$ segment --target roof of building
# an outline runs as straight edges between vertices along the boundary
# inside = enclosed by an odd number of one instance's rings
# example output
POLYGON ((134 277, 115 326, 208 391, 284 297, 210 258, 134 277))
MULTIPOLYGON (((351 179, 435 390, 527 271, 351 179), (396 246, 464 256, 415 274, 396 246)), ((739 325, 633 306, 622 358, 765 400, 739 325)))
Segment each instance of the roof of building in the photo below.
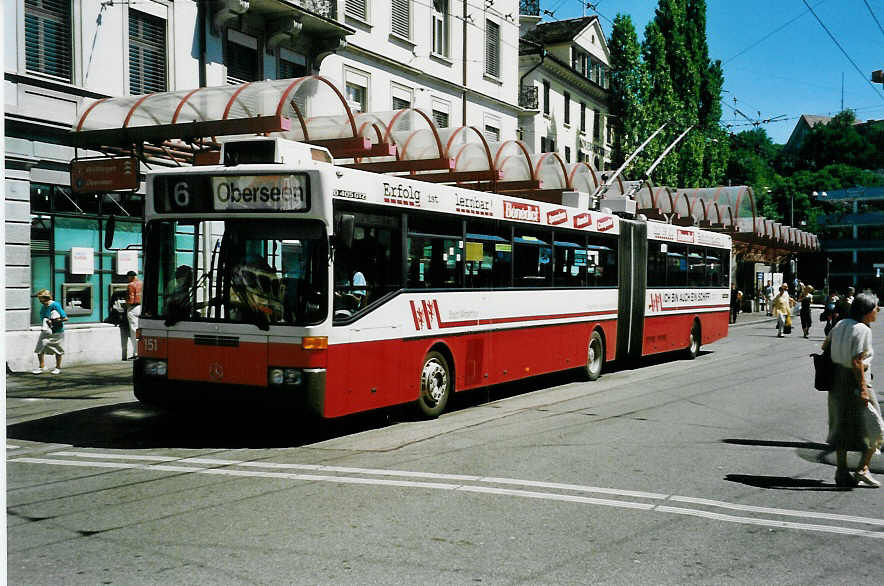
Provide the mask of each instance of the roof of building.
POLYGON ((593 22, 597 20, 597 16, 593 15, 584 17, 562 20, 539 23, 535 27, 524 34, 523 38, 530 41, 543 45, 548 45, 567 42, 572 40, 593 22))
POLYGON ((825 196, 819 195, 818 199, 825 201, 839 200, 844 201, 858 200, 858 201, 878 199, 884 199, 884 186, 874 186, 870 187, 860 186, 849 188, 824 192, 825 196))

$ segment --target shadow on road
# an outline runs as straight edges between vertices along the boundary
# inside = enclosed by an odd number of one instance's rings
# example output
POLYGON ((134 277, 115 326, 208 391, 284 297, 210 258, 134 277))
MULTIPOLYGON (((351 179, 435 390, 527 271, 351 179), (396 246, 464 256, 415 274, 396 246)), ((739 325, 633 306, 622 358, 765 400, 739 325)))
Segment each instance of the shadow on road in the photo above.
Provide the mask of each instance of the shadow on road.
POLYGON ((724 479, 731 482, 735 482, 755 487, 767 489, 792 490, 797 491, 841 491, 845 489, 832 484, 828 484, 824 481, 815 479, 808 479, 774 476, 767 476, 736 474, 727 474, 724 479))
MULTIPOLYGON (((225 449, 298 447, 334 438, 416 420, 415 412, 409 404, 330 420, 321 420, 307 415, 296 407, 273 404, 235 403, 180 405, 170 409, 162 409, 134 402, 94 407, 13 424, 7 426, 7 439, 109 449, 198 448, 220 448, 225 449)), ((582 380, 572 371, 565 371, 455 394, 449 404, 448 411, 458 411, 511 397, 582 380)), ((52 400, 63 398, 89 399, 96 389, 109 384, 124 385, 129 382, 128 376, 113 381, 100 375, 83 374, 69 379, 47 379, 46 387, 40 389, 10 386, 7 390, 7 398, 37 397, 52 400), (84 394, 77 397, 78 387, 84 394)), ((670 353, 643 359, 637 363, 606 364, 605 374, 677 360, 678 354, 670 353)))
POLYGON ((796 448, 813 449, 827 451, 831 450, 830 446, 824 443, 769 440, 741 439, 727 438, 720 441, 730 444, 769 447, 781 447, 796 448))

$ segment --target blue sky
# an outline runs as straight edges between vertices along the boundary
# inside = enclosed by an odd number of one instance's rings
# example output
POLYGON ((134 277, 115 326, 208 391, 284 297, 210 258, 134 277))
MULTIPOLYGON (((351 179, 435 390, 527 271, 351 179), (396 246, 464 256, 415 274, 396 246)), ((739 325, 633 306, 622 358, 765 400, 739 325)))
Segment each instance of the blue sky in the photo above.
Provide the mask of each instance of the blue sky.
MULTIPOLYGON (((707 38, 711 59, 721 59, 725 73, 723 123, 733 125, 732 131, 737 132, 751 128, 750 123, 731 108, 736 108, 755 121, 782 116, 781 121, 763 125, 775 143, 785 143, 801 114, 833 115, 841 109, 843 72, 843 102, 845 108, 854 109, 859 120, 884 119, 884 91, 881 84, 869 84, 871 71, 884 68, 884 33, 878 23, 884 24, 884 0, 806 0, 862 72, 862 77, 801 0, 707 0, 707 38), (869 6, 877 19, 873 19, 869 6)), ((610 37, 611 23, 617 13, 630 14, 641 42, 646 24, 652 19, 657 0, 593 0, 606 34, 610 37)), ((541 9, 554 11, 556 20, 583 16, 583 3, 579 0, 541 0, 541 9)), ((587 7, 586 15, 596 13, 587 7)))

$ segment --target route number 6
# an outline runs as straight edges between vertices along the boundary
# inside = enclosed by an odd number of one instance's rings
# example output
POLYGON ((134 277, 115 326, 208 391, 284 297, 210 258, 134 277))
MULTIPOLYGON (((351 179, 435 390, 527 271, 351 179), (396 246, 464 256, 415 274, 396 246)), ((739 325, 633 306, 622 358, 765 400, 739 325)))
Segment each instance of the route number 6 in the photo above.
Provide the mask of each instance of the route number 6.
POLYGON ((188 207, 190 202, 190 194, 188 189, 188 185, 186 181, 180 181, 175 184, 173 192, 173 195, 176 205, 180 207, 188 207))

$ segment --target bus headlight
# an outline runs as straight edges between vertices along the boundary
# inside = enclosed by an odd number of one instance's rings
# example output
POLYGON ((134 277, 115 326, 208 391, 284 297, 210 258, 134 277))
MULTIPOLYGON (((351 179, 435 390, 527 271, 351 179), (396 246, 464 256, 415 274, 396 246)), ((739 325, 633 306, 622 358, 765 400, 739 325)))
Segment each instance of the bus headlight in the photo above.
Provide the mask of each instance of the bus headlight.
POLYGON ((301 369, 291 368, 270 368, 268 375, 268 381, 271 386, 298 386, 302 384, 303 378, 303 373, 301 369))
POLYGON ((166 377, 168 368, 165 360, 154 360, 146 359, 143 364, 143 374, 147 376, 166 377))
POLYGON ((275 386, 282 385, 284 381, 284 372, 282 369, 274 368, 270 369, 268 379, 269 384, 275 386))

